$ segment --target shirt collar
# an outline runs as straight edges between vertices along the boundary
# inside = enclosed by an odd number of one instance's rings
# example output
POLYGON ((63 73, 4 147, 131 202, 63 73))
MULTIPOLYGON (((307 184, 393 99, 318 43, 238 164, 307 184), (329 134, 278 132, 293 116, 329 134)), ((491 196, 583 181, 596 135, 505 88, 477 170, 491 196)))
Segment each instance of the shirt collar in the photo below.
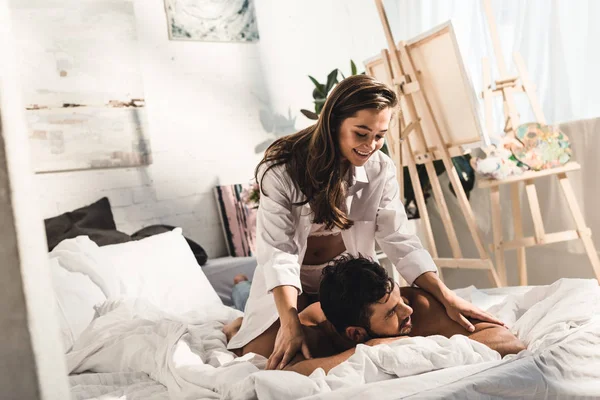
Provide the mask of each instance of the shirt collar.
POLYGON ((352 184, 353 184, 357 182, 365 183, 369 183, 369 180, 364 166, 358 166, 360 167, 353 166, 352 171, 353 171, 351 179, 352 184))

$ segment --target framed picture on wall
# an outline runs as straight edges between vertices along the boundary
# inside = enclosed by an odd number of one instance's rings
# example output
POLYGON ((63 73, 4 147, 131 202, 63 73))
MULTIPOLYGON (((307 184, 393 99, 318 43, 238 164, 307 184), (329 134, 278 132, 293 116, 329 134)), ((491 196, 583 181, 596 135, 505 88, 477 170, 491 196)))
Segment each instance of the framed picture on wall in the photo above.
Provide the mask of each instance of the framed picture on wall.
POLYGON ((254 0, 164 0, 168 25, 169 39, 174 40, 206 41, 211 42, 253 42, 258 41, 259 37, 255 14, 254 0))
POLYGON ((72 0, 46 1, 16 1, 11 4, 16 44, 20 51, 17 55, 29 132, 32 165, 36 173, 94 169, 144 166, 152 163, 149 129, 144 97, 144 91, 133 0, 96 0, 90 1, 72 0))

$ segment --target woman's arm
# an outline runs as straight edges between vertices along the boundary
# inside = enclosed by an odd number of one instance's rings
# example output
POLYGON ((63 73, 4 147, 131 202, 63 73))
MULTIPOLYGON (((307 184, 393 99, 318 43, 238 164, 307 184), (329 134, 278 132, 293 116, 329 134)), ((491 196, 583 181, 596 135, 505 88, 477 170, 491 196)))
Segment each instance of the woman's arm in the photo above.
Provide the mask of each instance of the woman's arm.
POLYGON ((451 290, 441 281, 436 273, 426 272, 419 276, 414 282, 414 284, 426 291, 432 295, 445 306, 448 300, 453 294, 451 290))
POLYGON ((305 359, 310 359, 311 357, 301 324, 298 317, 297 306, 298 291, 295 287, 289 286, 280 286, 273 289, 273 293, 280 318, 280 327, 275 340, 273 351, 267 363, 267 369, 284 369, 288 364, 296 355, 300 350, 305 359))
POLYGON ((292 213, 293 193, 290 181, 284 166, 278 166, 267 171, 263 170, 259 175, 259 182, 261 190, 261 195, 257 219, 257 261, 264 274, 267 292, 272 292, 279 317, 280 325, 276 338, 273 351, 267 363, 267 369, 283 369, 300 350, 306 358, 311 358, 298 316, 297 305, 298 296, 301 292, 299 249, 295 241, 295 235, 298 223, 292 213))
POLYGON ((382 249, 409 285, 415 284, 430 293, 443 304, 450 318, 472 332, 474 328, 466 317, 476 318, 484 321, 503 325, 502 322, 455 295, 439 278, 437 274, 437 268, 430 254, 423 247, 417 236, 407 232, 407 216, 401 201, 396 174, 396 169, 391 159, 387 158, 387 168, 384 186, 377 214, 377 223, 376 238, 382 249))
POLYGON ((430 254, 423 246, 419 238, 408 231, 408 218, 401 200, 396 173, 396 169, 391 159, 385 156, 386 164, 384 186, 379 201, 376 218, 376 225, 375 238, 386 255, 410 286, 418 277, 427 272, 437 273, 437 268, 430 254))
POLYGON ((279 286, 294 286, 301 294, 299 249, 294 239, 298 227, 292 211, 293 203, 291 181, 283 166, 278 166, 264 172, 266 167, 264 166, 258 177, 261 191, 260 203, 257 214, 256 251, 257 262, 264 272, 266 287, 268 292, 279 286))

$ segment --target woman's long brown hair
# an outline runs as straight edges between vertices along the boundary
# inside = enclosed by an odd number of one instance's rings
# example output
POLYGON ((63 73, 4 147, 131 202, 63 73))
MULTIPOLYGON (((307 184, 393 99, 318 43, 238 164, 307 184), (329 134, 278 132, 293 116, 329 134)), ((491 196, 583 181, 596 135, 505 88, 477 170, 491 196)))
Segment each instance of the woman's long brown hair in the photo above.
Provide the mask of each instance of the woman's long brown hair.
MULTIPOLYGON (((270 169, 283 164, 292 181, 307 198, 304 202, 294 203, 295 207, 308 203, 314 213, 314 222, 324 224, 328 230, 335 226, 346 230, 354 224, 348 217, 345 210, 345 188, 343 183, 345 171, 342 165, 342 157, 338 142, 338 132, 343 120, 355 116, 358 111, 366 109, 382 110, 396 107, 398 101, 395 92, 386 85, 367 75, 355 75, 345 79, 336 86, 328 97, 317 122, 313 125, 294 134, 278 139, 268 147, 263 158, 255 170, 255 177, 258 183, 259 170, 263 164, 267 165, 263 178, 270 169)), ((259 182, 263 195, 269 196, 262 189, 262 180, 259 182)))

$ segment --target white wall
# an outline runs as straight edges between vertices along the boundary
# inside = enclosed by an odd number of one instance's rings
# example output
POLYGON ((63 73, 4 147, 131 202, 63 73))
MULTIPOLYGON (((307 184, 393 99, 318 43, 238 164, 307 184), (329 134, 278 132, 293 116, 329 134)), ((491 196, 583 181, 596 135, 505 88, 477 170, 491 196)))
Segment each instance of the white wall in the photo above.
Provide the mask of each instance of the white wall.
MULTIPOLYGON (((299 114, 299 109, 303 108, 313 110, 312 95, 313 85, 307 75, 315 77, 319 82, 324 83, 328 73, 335 68, 339 68, 346 77, 350 74, 350 59, 354 60, 360 72, 364 71, 363 61, 379 53, 386 45, 385 39, 374 2, 370 0, 305 0, 301 1, 283 0, 256 0, 257 15, 261 37, 260 52, 265 79, 274 110, 286 116, 289 108, 294 113, 299 114)), ((308 119, 298 116, 297 127, 303 127, 311 124, 308 119)))
POLYGON ((45 218, 88 204, 103 196, 108 196, 112 204, 118 229, 130 234, 144 226, 156 223, 162 223, 181 226, 185 234, 197 240, 207 251, 211 257, 224 255, 226 250, 212 189, 217 184, 243 183, 249 181, 259 157, 252 149, 269 136, 260 124, 259 113, 262 109, 268 109, 268 99, 264 89, 257 44, 235 43, 214 43, 169 41, 163 0, 135 0, 135 7, 140 56, 149 122, 153 162, 150 167, 43 174, 35 177, 41 195, 40 206, 45 218))

